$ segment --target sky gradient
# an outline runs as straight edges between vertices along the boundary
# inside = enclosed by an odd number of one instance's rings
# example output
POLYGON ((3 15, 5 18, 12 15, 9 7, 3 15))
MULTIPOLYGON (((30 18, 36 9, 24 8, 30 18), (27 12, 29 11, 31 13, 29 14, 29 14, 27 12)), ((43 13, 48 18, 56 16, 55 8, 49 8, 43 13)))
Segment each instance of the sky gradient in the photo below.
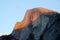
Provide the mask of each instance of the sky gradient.
POLYGON ((16 22, 23 20, 26 10, 31 8, 40 7, 46 8, 58 11, 59 13, 60 11, 60 0, 0 0, 0 35, 5 33, 10 34, 12 31, 16 22))

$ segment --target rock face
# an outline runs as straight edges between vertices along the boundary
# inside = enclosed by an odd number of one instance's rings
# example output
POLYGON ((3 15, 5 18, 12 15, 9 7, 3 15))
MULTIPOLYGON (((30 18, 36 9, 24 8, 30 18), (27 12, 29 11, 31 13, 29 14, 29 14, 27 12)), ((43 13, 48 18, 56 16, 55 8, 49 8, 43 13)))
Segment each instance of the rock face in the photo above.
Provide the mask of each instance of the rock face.
POLYGON ((26 26, 30 23, 36 20, 40 14, 42 14, 50 12, 54 12, 54 11, 43 8, 32 8, 34 9, 27 10, 26 14, 22 22, 17 22, 14 28, 14 30, 22 28, 25 26, 26 26))
POLYGON ((14 37, 15 36, 10 35, 4 35, 0 37, 0 40, 19 40, 14 37))
MULTIPOLYGON (((35 8, 27 10, 26 14, 24 18, 21 22, 17 22, 14 27, 14 29, 10 35, 11 36, 12 36, 17 40, 60 40, 60 14, 58 12, 50 10, 43 8, 35 8)), ((9 35, 8 34, 8 36, 9 36, 9 35)))

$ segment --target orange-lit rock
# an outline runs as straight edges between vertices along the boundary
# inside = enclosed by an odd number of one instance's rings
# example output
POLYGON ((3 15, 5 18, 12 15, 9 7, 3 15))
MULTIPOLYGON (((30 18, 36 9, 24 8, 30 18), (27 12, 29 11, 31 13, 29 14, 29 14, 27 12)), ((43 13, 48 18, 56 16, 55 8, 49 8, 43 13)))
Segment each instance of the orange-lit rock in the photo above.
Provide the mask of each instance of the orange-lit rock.
POLYGON ((32 8, 34 9, 27 10, 26 14, 24 18, 21 22, 17 22, 14 27, 14 30, 25 27, 26 26, 30 23, 37 19, 39 17, 37 16, 46 12, 55 12, 53 10, 49 10, 45 8, 32 8))

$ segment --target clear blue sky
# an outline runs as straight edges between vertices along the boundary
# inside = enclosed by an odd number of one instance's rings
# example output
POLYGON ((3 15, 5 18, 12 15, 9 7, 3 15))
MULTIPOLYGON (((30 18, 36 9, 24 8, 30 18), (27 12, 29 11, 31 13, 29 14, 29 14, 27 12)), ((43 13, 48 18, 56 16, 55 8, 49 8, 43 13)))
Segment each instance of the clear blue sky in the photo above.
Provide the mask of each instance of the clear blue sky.
POLYGON ((15 24, 17 21, 21 21, 23 18, 27 9, 38 7, 42 7, 50 9, 55 10, 59 12, 60 12, 60 0, 0 0, 0 34, 5 33, 11 33, 13 29, 15 24))

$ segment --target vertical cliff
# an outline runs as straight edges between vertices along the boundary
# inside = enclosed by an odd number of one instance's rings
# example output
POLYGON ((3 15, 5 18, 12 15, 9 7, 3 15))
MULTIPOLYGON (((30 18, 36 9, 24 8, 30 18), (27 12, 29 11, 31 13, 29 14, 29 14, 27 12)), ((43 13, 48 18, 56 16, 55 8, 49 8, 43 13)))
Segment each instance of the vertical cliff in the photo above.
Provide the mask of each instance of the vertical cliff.
MULTIPOLYGON (((26 39, 28 37, 29 33, 31 33, 33 29, 32 28, 36 25, 40 24, 40 16, 41 14, 45 14, 48 13, 48 14, 51 14, 51 13, 54 14, 53 12, 56 12, 52 10, 49 10, 45 8, 33 8, 33 9, 30 9, 26 11, 26 13, 24 19, 21 22, 18 22, 15 24, 13 32, 12 32, 12 35, 14 35, 18 39, 19 37, 21 37, 20 40, 21 40, 21 38, 23 39, 26 39), (25 38, 21 37, 22 36, 24 35, 26 36, 27 35, 27 37, 24 37, 25 38), (22 34, 21 34, 22 33, 22 34)), ((44 19, 43 19, 44 20, 44 19)), ((40 26, 39 26, 40 27, 40 26)))

